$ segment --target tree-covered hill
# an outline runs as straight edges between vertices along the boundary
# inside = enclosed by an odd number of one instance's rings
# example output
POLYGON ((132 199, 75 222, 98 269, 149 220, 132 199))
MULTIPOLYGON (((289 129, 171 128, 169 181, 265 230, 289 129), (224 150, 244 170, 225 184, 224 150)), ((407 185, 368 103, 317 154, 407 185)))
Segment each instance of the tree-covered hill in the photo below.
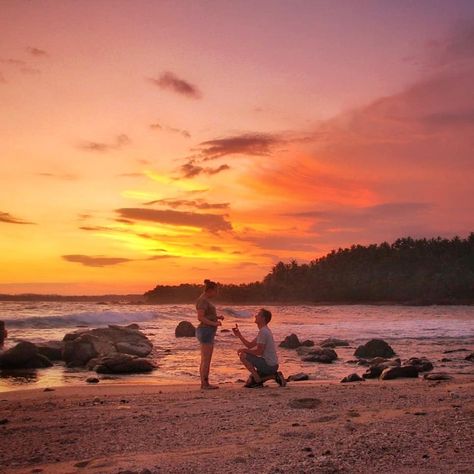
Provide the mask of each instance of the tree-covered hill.
MULTIPOLYGON (((222 285, 218 299, 227 302, 241 303, 280 302, 306 302, 311 303, 326 302, 341 303, 384 302, 425 304, 474 303, 474 232, 465 239, 458 238, 448 239, 439 238, 427 239, 400 238, 391 244, 354 245, 349 248, 334 250, 325 256, 304 264, 279 262, 261 282, 236 285, 222 285)), ((178 286, 158 286, 145 294, 146 300, 160 303, 181 302, 193 302, 199 295, 202 287, 198 285, 183 284, 178 286)))

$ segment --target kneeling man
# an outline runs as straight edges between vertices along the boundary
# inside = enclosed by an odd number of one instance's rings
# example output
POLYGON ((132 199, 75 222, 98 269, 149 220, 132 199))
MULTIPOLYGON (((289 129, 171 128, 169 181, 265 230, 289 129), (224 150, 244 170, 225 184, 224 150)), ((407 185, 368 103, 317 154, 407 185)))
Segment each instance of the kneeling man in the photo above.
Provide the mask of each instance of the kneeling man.
POLYGON ((259 329, 257 337, 251 341, 249 341, 243 337, 237 325, 233 328, 233 332, 241 341, 246 346, 238 350, 238 354, 243 364, 249 371, 251 375, 244 387, 251 388, 262 387, 264 382, 268 380, 274 380, 281 386, 286 386, 286 381, 281 372, 278 371, 279 365, 275 344, 272 333, 268 325, 271 320, 272 316, 271 312, 262 308, 255 314, 255 322, 259 329))

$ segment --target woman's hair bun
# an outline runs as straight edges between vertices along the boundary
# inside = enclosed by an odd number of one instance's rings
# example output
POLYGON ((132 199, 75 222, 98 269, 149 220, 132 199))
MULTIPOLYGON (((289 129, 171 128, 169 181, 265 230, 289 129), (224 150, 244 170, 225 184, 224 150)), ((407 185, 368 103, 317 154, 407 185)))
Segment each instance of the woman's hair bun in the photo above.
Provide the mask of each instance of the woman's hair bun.
POLYGON ((205 279, 204 282, 204 284, 207 284, 211 282, 209 279, 205 279))
POLYGON ((217 283, 208 279, 205 279, 204 281, 205 289, 208 290, 213 289, 217 287, 217 283))

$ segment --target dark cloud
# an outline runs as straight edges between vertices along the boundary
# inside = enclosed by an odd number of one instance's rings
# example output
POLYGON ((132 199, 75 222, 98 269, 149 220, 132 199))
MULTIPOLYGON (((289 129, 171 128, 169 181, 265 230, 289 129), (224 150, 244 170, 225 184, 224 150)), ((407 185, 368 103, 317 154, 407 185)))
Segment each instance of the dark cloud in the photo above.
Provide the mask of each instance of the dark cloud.
POLYGON ((79 229, 87 231, 110 231, 110 229, 104 226, 80 226, 79 229))
POLYGON ((35 174, 39 176, 57 179, 70 181, 77 180, 79 177, 76 175, 68 173, 60 174, 56 173, 40 172, 35 174))
POLYGON ((197 87, 189 82, 178 77, 172 72, 165 72, 158 78, 153 78, 149 79, 151 82, 161 88, 161 89, 170 90, 178 94, 191 98, 196 99, 200 99, 202 95, 201 94, 197 87))
POLYGON ((276 146, 283 144, 286 141, 276 135, 261 133, 249 133, 245 134, 227 137, 201 142, 197 150, 204 160, 216 159, 225 156, 234 155, 269 156, 276 146))
POLYGON ((30 55, 37 57, 47 57, 48 55, 48 53, 44 50, 34 47, 27 47, 26 50, 30 55))
POLYGON ((119 258, 100 256, 74 255, 63 255, 62 257, 65 261, 76 263, 80 263, 85 266, 94 267, 102 267, 120 264, 132 261, 131 259, 125 258, 119 258))
POLYGON ((185 138, 191 138, 191 134, 186 130, 172 127, 164 125, 160 125, 162 124, 155 122, 157 123, 150 124, 149 128, 155 131, 157 130, 179 134, 185 138))
POLYGON ((10 58, 6 59, 0 59, 0 63, 11 65, 19 67, 23 67, 27 65, 26 61, 10 58))
POLYGON ((230 169, 230 166, 226 164, 223 164, 215 168, 208 167, 204 167, 197 164, 195 160, 191 159, 186 163, 181 166, 179 170, 182 176, 186 178, 192 178, 201 174, 214 175, 219 173, 230 169))
POLYGON ((420 117, 420 121, 428 125, 438 126, 442 127, 449 126, 470 126, 474 125, 474 109, 470 109, 468 110, 463 110, 451 112, 447 111, 435 113, 428 115, 420 117))
POLYGON ((98 142, 92 141, 88 141, 81 143, 78 147, 83 150, 93 152, 105 152, 117 150, 121 149, 131 143, 130 138, 125 134, 121 134, 116 137, 114 142, 108 143, 98 142))
POLYGON ((23 225, 28 224, 35 224, 35 223, 23 220, 13 216, 10 214, 6 212, 1 212, 0 210, 0 222, 12 224, 19 224, 23 225))
POLYGON ((428 48, 434 63, 443 66, 451 65, 454 63, 474 60, 474 22, 472 20, 459 23, 445 39, 430 41, 428 44, 428 48))
POLYGON ((144 205, 151 205, 160 204, 168 206, 173 208, 186 207, 190 207, 203 210, 218 209, 229 209, 229 203, 208 203, 207 201, 200 199, 193 200, 173 199, 161 199, 144 203, 144 205))
POLYGON ((190 212, 186 212, 170 210, 155 210, 143 208, 122 208, 115 211, 123 218, 142 221, 148 221, 165 224, 169 224, 177 226, 189 226, 196 227, 207 230, 211 232, 225 231, 233 229, 231 225, 222 215, 206 214, 201 214, 190 212))

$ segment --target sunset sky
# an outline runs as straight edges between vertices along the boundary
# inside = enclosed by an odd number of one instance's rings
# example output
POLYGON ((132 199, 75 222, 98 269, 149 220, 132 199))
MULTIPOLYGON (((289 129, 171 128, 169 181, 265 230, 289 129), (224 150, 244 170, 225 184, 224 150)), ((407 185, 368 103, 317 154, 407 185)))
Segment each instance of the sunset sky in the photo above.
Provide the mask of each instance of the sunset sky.
POLYGON ((160 283, 201 282, 205 278, 237 283, 259 280, 280 260, 306 262, 341 246, 391 241, 399 237, 466 236, 474 227, 474 2, 450 0, 388 1, 132 1, 106 0, 46 1, 0 0, 0 265, 0 293, 28 292, 69 294, 142 293, 160 283))

